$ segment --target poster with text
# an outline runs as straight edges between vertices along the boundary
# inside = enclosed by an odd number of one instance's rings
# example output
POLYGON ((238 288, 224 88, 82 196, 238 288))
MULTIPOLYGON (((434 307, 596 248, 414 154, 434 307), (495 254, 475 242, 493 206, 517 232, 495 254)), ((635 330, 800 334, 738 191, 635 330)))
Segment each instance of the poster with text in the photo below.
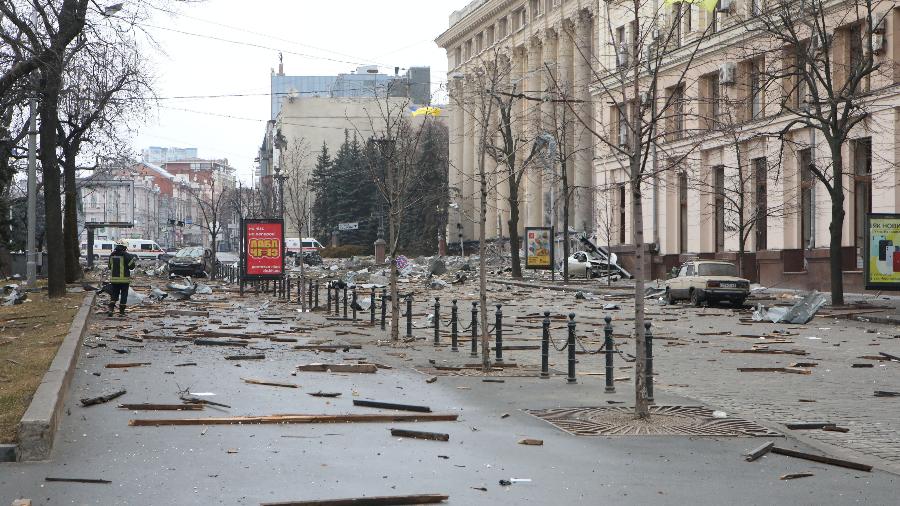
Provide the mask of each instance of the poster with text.
POLYGON ((244 274, 245 279, 272 279, 279 278, 283 275, 284 255, 283 245, 284 241, 283 220, 244 220, 244 242, 246 259, 244 274))
POLYGON ((551 227, 526 227, 525 232, 526 244, 525 242, 526 269, 552 269, 554 252, 553 249, 553 233, 551 227))
POLYGON ((872 290, 900 290, 900 214, 868 214, 866 230, 866 248, 864 268, 865 282, 865 288, 872 290))

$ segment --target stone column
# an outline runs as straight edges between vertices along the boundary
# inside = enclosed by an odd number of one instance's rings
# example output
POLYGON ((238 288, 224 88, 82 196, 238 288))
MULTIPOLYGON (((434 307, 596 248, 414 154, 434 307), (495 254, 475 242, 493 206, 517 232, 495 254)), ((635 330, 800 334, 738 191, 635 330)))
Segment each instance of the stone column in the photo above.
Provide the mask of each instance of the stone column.
MULTIPOLYGON (((490 240, 497 237, 497 176, 497 164, 493 157, 486 154, 485 159, 485 167, 488 190, 487 195, 487 201, 485 231, 485 235, 486 239, 490 240)), ((498 115, 496 109, 496 104, 491 109, 493 113, 489 124, 488 131, 491 138, 491 144, 497 145, 496 136, 496 126, 498 123, 498 115)))
POLYGON ((463 142, 463 154, 461 168, 461 199, 460 208, 463 239, 468 240, 473 238, 472 207, 472 197, 474 189, 473 166, 474 154, 474 137, 475 123, 472 118, 471 101, 469 96, 470 84, 467 79, 465 86, 463 124, 462 134, 463 142))
MULTIPOLYGON (((576 230, 590 233, 594 230, 593 207, 593 141, 592 134, 578 122, 575 126, 575 137, 576 147, 574 180, 575 184, 574 202, 575 206, 575 218, 573 226, 576 230)), ((588 11, 581 11, 575 23, 575 38, 576 50, 574 54, 574 76, 575 98, 581 102, 577 106, 580 117, 589 124, 592 120, 592 109, 589 87, 592 77, 590 60, 592 60, 592 35, 593 19, 588 11)))
MULTIPOLYGON (((542 179, 543 167, 540 159, 534 159, 528 168, 526 176, 526 196, 525 201, 526 213, 525 226, 534 227, 543 225, 543 202, 542 179)), ((542 47, 538 39, 533 39, 528 48, 528 79, 524 91, 527 97, 537 97, 541 95, 542 87, 542 47)), ((527 115, 527 146, 526 153, 530 153, 534 141, 542 130, 542 122, 540 102, 525 100, 527 115)))
MULTIPOLYGON (((559 30, 558 50, 557 54, 558 66, 558 81, 562 92, 558 94, 562 99, 569 100, 574 99, 573 83, 574 79, 574 26, 570 20, 564 20, 559 30)), ((559 147, 566 161, 566 170, 567 182, 570 188, 574 185, 575 163, 575 138, 574 133, 577 120, 567 104, 558 104, 557 109, 559 118, 564 124, 564 135, 565 145, 559 147)), ((558 205, 559 227, 563 226, 564 196, 562 194, 558 205)), ((569 227, 575 226, 574 211, 575 206, 570 198, 569 207, 569 227)))
MULTIPOLYGON (((528 81, 526 73, 528 68, 527 53, 527 48, 524 46, 515 48, 513 54, 515 61, 511 80, 514 85, 511 89, 514 93, 520 93, 527 88, 528 81)), ((513 118, 511 127, 520 139, 525 139, 527 135, 526 107, 527 101, 521 100, 514 104, 512 114, 513 118)), ((524 234, 527 206, 525 198, 526 194, 527 178, 521 177, 519 186, 515 197, 518 207, 518 220, 516 224, 519 233, 524 234)), ((527 153, 525 143, 521 142, 518 147, 516 154, 516 164, 510 177, 518 177, 525 157, 527 153)), ((507 204, 507 213, 512 212, 507 204)))
POLYGON ((451 208, 448 213, 447 236, 448 242, 457 242, 457 225, 460 221, 461 217, 459 210, 462 203, 462 175, 464 155, 464 139, 463 135, 464 121, 464 112, 461 101, 463 90, 462 83, 458 80, 451 82, 452 90, 450 96, 451 116, 449 181, 450 203, 458 205, 457 209, 451 208))
MULTIPOLYGON (((540 164, 543 202, 542 209, 542 226, 555 226, 554 213, 558 208, 559 190, 558 164, 556 157, 550 158, 548 154, 543 156, 540 164)), ((539 96, 555 97, 558 75, 558 62, 557 58, 558 40, 557 32, 549 28, 545 33, 542 46, 541 75, 543 81, 539 96)), ((555 104, 548 101, 541 103, 541 116, 542 124, 541 133, 548 133, 555 138, 557 137, 557 122, 555 104)))

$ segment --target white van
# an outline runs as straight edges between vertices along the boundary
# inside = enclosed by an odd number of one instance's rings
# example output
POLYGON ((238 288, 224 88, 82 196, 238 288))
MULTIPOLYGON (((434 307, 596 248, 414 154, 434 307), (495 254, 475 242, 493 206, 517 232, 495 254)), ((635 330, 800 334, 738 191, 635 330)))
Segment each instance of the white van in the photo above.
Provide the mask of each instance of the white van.
POLYGON ((140 259, 157 259, 159 256, 167 253, 164 249, 159 246, 155 241, 139 239, 128 239, 126 240, 128 252, 134 254, 140 259))
MULTIPOLYGON (((95 260, 108 257, 112 252, 115 246, 115 242, 107 240, 95 240, 93 246, 93 252, 95 260)), ((82 257, 87 257, 87 242, 83 241, 80 245, 80 253, 82 257)))
POLYGON ((302 247, 300 238, 285 238, 285 248, 288 255, 297 255, 301 250, 304 252, 309 252, 318 251, 324 248, 315 238, 310 237, 302 238, 302 247))

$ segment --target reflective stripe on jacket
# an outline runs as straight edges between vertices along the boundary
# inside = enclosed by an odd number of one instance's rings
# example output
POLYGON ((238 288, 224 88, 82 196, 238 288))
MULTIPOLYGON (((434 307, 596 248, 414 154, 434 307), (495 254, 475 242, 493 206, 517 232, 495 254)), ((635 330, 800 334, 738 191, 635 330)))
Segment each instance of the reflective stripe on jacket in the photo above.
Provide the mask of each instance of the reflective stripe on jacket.
POLYGON ((130 283, 130 271, 136 267, 136 256, 123 251, 124 252, 114 252, 109 256, 110 279, 110 283, 130 283))

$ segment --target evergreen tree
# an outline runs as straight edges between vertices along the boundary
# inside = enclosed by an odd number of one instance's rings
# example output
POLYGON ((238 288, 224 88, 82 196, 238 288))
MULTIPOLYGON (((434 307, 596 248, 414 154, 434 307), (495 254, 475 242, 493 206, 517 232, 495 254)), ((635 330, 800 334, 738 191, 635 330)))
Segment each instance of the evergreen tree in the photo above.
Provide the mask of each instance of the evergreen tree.
POLYGON ((334 163, 329 152, 327 145, 323 142, 322 149, 317 158, 316 164, 312 172, 311 189, 314 195, 312 210, 312 228, 311 235, 315 237, 323 244, 327 244, 330 235, 329 218, 329 202, 333 197, 331 193, 332 189, 330 183, 332 179, 334 163))

